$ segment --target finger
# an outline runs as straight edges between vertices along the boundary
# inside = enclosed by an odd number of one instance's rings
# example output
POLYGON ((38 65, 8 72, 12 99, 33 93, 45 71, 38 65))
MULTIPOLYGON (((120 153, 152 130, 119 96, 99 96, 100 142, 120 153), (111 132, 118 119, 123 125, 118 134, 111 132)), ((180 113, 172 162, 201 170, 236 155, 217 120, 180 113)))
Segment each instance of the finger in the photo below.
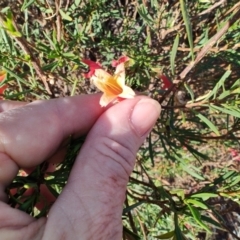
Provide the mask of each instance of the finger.
POLYGON ((99 94, 95 95, 87 95, 44 101, 39 101, 17 108, 2 112, 0 115, 0 194, 0 200, 5 200, 6 196, 4 192, 5 187, 9 184, 16 175, 20 167, 23 168, 30 168, 39 164, 52 156, 61 144, 65 140, 71 135, 75 137, 85 134, 88 132, 99 116, 104 110, 99 104, 99 94))
POLYGON ((52 229, 58 228, 67 235, 73 233, 77 236, 81 236, 85 239, 116 239, 120 239, 121 231, 121 219, 122 207, 125 197, 126 185, 130 174, 134 165, 136 153, 142 143, 153 126, 160 113, 160 107, 158 103, 148 98, 139 97, 129 100, 125 100, 112 107, 103 113, 89 133, 87 138, 75 163, 66 187, 50 211, 49 216, 49 220, 47 225, 45 238, 48 239, 52 233, 52 229), (81 228, 77 223, 81 221, 81 228), (59 221, 59 219, 64 219, 64 221, 59 221), (74 218, 74 222, 70 221, 74 218), (92 234, 90 238, 88 234, 92 234), (88 228, 91 224, 91 229, 88 228))
POLYGON ((4 100, 0 100, 0 113, 4 111, 5 111, 16 108, 24 106, 28 104, 29 103, 24 102, 14 101, 4 100))
POLYGON ((0 152, 7 154, 18 166, 27 168, 37 165, 48 158, 54 153, 61 143, 71 135, 75 137, 86 134, 103 111, 99 104, 99 95, 83 95, 74 97, 56 99, 47 101, 37 101, 18 108, 3 112, 0 115, 0 152))

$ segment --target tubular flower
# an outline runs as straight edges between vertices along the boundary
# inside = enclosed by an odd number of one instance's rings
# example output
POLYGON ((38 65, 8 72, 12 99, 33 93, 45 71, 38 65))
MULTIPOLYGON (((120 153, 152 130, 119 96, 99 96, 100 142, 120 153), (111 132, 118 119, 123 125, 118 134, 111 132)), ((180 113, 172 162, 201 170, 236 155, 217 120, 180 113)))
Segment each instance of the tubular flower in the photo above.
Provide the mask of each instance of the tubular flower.
POLYGON ((129 60, 128 56, 121 59, 117 61, 116 60, 114 65, 116 68, 115 73, 112 75, 107 72, 102 68, 100 64, 93 62, 89 60, 81 60, 88 65, 90 69, 89 73, 84 76, 90 77, 90 78, 93 83, 99 90, 103 92, 103 94, 100 100, 100 104, 102 107, 106 106, 111 102, 119 97, 122 98, 132 98, 135 96, 135 92, 129 87, 125 85, 125 65, 124 67, 125 62, 129 60))
MULTIPOLYGON (((0 83, 5 79, 6 75, 7 74, 3 71, 0 71, 0 83)), ((0 87, 0 95, 4 95, 3 94, 4 92, 7 87, 5 84, 4 86, 0 87)), ((0 99, 4 99, 2 98, 4 97, 0 96, 0 99)))
POLYGON ((163 85, 162 89, 165 89, 163 90, 168 89, 174 84, 169 80, 169 78, 164 75, 161 75, 159 76, 163 83, 163 85))

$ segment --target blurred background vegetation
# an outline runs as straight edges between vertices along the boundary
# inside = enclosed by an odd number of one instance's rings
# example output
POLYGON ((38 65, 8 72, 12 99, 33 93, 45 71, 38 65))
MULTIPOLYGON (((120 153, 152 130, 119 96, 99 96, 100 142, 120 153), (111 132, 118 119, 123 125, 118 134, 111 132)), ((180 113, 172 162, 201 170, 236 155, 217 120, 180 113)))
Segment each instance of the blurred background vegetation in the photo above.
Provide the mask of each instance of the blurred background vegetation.
MULTIPOLYGON (((126 199, 122 216, 124 228, 123 239, 133 240, 138 239, 196 239, 203 240, 226 239, 240 239, 240 144, 240 109, 240 4, 238 0, 198 0, 194 1, 180 0, 52 0, 0 0, 0 68, 8 74, 0 85, 2 98, 29 102, 34 100, 95 93, 96 89, 82 74, 89 70, 81 60, 85 58, 99 62, 111 71, 111 61, 123 55, 127 55, 134 60, 134 64, 127 69, 127 82, 135 90, 156 99, 162 106, 162 112, 155 127, 137 155, 135 170, 129 180, 126 199)), ((36 205, 41 200, 41 186, 45 185, 54 197, 58 196, 65 184, 71 167, 84 139, 78 139, 71 142, 65 161, 58 166, 56 172, 46 173, 47 163, 43 164, 27 176, 22 170, 7 190, 9 194, 9 204, 37 217, 46 215, 50 207, 48 203, 37 210, 36 205), (31 194, 25 194, 30 188, 31 194)))

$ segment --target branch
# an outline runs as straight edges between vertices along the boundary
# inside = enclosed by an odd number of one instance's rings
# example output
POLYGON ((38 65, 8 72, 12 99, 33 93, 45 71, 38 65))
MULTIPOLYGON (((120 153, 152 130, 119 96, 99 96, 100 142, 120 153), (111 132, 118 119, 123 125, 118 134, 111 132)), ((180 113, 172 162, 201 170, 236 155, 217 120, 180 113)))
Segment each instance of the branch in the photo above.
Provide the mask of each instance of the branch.
MULTIPOLYGON (((232 24, 233 25, 238 19, 239 21, 240 13, 240 9, 238 9, 233 16, 231 20, 227 21, 225 25, 214 35, 202 49, 198 54, 195 60, 188 65, 182 72, 180 75, 180 78, 183 79, 185 78, 187 74, 191 71, 194 66, 202 60, 202 59, 216 43, 228 30, 232 24)), ((175 80, 174 83, 178 84, 181 80, 175 80)))

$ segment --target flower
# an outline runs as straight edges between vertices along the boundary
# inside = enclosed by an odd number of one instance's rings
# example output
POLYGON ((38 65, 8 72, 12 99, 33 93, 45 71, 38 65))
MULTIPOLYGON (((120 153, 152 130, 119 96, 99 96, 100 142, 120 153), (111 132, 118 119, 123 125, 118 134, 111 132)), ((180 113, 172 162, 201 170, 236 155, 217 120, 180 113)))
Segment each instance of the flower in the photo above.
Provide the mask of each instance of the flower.
MULTIPOLYGON (((6 72, 4 71, 0 71, 0 82, 1 82, 5 79, 6 75, 6 72)), ((4 86, 0 87, 0 95, 4 95, 3 94, 4 92, 7 87, 5 84, 4 86)), ((0 96, 0 99, 4 99, 2 98, 4 97, 0 96)))
POLYGON ((85 78, 91 78, 94 73, 96 69, 102 69, 101 65, 100 64, 87 59, 83 59, 82 62, 89 66, 89 72, 85 74, 84 73, 85 78))
POLYGON ((112 64, 116 69, 114 74, 112 75, 103 69, 101 65, 95 62, 85 59, 81 60, 88 65, 90 69, 89 73, 85 74, 85 77, 89 77, 90 79, 93 83, 99 90, 103 92, 103 94, 100 100, 100 104, 102 107, 106 106, 111 102, 119 97, 122 98, 132 98, 135 96, 135 92, 129 87, 125 85, 125 63, 131 59, 127 58, 129 57, 123 56, 116 61, 115 59, 112 64))
POLYGON ((162 74, 162 70, 159 68, 152 68, 152 71, 156 73, 157 73, 157 77, 161 80, 163 85, 162 84, 162 89, 165 90, 170 89, 168 88, 172 87, 173 83, 171 81, 166 75, 162 74))
POLYGON ((169 78, 164 75, 161 75, 159 76, 163 83, 163 85, 162 89, 165 89, 163 90, 168 89, 174 84, 169 80, 169 78))
POLYGON ((112 67, 117 67, 119 64, 127 62, 130 60, 127 56, 122 56, 117 60, 113 60, 112 63, 112 67))

